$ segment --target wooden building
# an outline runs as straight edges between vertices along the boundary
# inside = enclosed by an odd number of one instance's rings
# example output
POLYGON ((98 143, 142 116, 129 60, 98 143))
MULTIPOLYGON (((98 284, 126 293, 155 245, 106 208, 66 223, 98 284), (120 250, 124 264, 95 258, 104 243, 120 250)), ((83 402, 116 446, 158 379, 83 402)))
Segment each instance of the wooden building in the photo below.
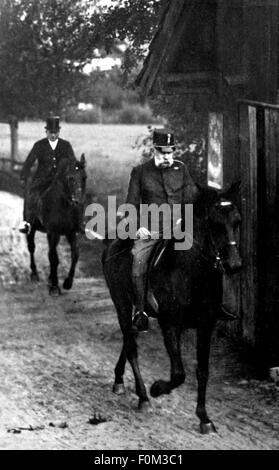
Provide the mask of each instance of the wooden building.
POLYGON ((279 89, 279 0, 172 0, 163 2, 158 30, 150 46, 149 52, 137 82, 147 95, 165 97, 170 103, 179 97, 189 118, 189 126, 193 123, 197 132, 202 133, 206 143, 208 184, 216 188, 227 187, 234 181, 241 179, 241 206, 242 218, 241 251, 244 264, 240 285, 240 306, 242 312, 241 333, 245 341, 257 347, 259 361, 266 367, 279 365, 279 119, 278 93, 279 89))

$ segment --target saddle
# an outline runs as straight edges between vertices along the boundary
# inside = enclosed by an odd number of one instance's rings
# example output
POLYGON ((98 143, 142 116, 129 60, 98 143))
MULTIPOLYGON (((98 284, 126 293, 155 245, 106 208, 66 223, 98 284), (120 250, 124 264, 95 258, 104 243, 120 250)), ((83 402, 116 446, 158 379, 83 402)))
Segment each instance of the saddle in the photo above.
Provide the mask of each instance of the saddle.
POLYGON ((43 224, 41 219, 42 205, 42 197, 46 191, 47 191, 51 184, 52 180, 48 177, 48 178, 38 180, 38 179, 30 181, 28 183, 25 190, 24 202, 25 208, 24 213, 25 211, 25 218, 29 219, 33 221, 37 220, 40 226, 40 229, 43 229, 43 224))

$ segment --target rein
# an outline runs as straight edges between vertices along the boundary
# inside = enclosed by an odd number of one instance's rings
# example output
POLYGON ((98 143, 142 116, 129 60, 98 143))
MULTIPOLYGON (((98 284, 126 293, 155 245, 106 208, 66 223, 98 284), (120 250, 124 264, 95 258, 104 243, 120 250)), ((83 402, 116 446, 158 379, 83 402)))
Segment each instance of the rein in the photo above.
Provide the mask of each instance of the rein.
MULTIPOLYGON (((218 248, 217 247, 211 232, 210 228, 208 226, 209 240, 209 244, 211 249, 213 253, 213 261, 211 257, 204 255, 204 248, 198 240, 193 237, 193 244, 199 249, 199 253, 202 258, 206 261, 211 264, 214 269, 220 269, 224 274, 225 272, 224 261, 218 248)), ((122 250, 108 257, 105 261, 105 263, 118 256, 130 250, 130 247, 122 250)), ((237 246, 237 242, 234 240, 229 240, 224 246, 237 246)), ((232 204, 229 202, 221 203, 221 205, 227 205, 232 204)))
POLYGON ((60 170, 60 172, 56 172, 54 179, 51 182, 48 188, 43 192, 42 197, 46 195, 48 192, 52 191, 56 183, 63 183, 63 181, 64 177, 66 180, 67 193, 64 193, 65 196, 68 196, 67 199, 71 206, 72 205, 76 205, 77 201, 73 199, 71 193, 69 189, 69 180, 70 176, 68 175, 65 177, 64 176, 60 170), (61 178, 59 177, 62 176, 61 178))
MULTIPOLYGON (((217 247, 215 243, 211 233, 209 229, 209 239, 214 256, 215 259, 213 264, 213 268, 216 269, 220 268, 221 269, 224 274, 225 272, 224 263, 221 256, 220 252, 217 247)), ((237 242, 235 240, 231 240, 226 243, 225 246, 237 246, 237 242)))
POLYGON ((220 268, 223 273, 225 272, 225 270, 224 265, 222 260, 221 255, 214 241, 211 232, 209 238, 209 239, 211 246, 212 250, 213 248, 213 253, 215 258, 213 264, 213 268, 216 269, 220 268))
MULTIPOLYGON (((224 265, 219 251, 216 246, 216 245, 210 233, 210 241, 214 256, 213 267, 215 269, 221 268, 221 269, 224 274, 225 270, 224 265)), ((127 247, 118 252, 111 255, 107 258, 106 258, 104 262, 106 263, 112 259, 128 251, 130 251, 130 246, 129 248, 127 247)), ((201 249, 200 250, 200 255, 208 262, 212 261, 208 258, 208 257, 203 254, 201 249)), ((232 246, 237 246, 237 242, 235 241, 230 241, 226 244, 232 246)), ((198 245, 200 249, 202 245, 197 240, 193 238, 193 244, 194 244, 198 245)))

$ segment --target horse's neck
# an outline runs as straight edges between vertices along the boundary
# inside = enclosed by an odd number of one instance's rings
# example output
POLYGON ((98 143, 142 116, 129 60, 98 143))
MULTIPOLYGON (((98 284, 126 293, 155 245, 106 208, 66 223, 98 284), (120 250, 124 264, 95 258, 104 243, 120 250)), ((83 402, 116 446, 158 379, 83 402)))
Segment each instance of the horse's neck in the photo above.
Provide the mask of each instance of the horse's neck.
POLYGON ((52 200, 56 202, 56 203, 63 200, 63 201, 67 199, 67 195, 65 191, 65 186, 63 180, 58 178, 58 174, 52 183, 49 187, 46 193, 46 196, 48 200, 52 200))
POLYGON ((208 223, 204 214, 198 215, 194 214, 196 213, 194 211, 193 226, 193 239, 194 243, 195 241, 199 243, 202 247, 205 244, 206 236, 208 229, 208 223))

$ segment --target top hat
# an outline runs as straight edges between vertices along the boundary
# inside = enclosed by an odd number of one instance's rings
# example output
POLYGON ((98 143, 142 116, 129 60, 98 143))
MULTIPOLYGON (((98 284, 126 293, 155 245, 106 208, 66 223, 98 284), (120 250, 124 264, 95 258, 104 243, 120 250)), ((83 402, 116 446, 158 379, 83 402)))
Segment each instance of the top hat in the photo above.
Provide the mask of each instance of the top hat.
POLYGON ((59 132, 60 128, 59 121, 60 121, 60 117, 58 116, 54 116, 56 117, 48 117, 46 120, 46 125, 45 127, 48 131, 53 132, 59 132))
POLYGON ((153 143, 154 147, 164 150, 164 149, 168 149, 175 150, 175 145, 174 136, 173 132, 167 129, 154 129, 153 136, 153 143))

